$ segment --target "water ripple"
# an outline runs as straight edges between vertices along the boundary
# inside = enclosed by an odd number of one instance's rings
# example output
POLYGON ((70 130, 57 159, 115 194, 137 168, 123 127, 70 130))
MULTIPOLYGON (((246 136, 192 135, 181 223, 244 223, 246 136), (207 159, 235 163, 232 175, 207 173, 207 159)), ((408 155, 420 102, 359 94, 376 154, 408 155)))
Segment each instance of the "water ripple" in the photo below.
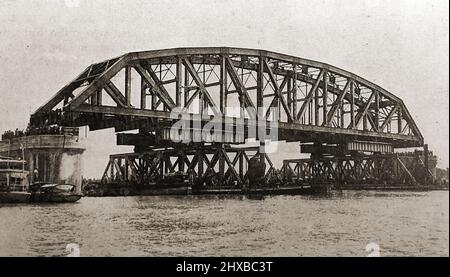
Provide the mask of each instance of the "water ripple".
POLYGON ((386 192, 346 191, 325 197, 309 196, 285 196, 265 197, 259 200, 249 199, 245 196, 127 197, 84 198, 75 204, 43 205, 0 205, 0 256, 64 256, 67 243, 80 244, 81 256, 367 256, 365 248, 368 243, 374 242, 380 245, 380 253, 384 256, 449 256, 449 232, 448 192, 386 192))

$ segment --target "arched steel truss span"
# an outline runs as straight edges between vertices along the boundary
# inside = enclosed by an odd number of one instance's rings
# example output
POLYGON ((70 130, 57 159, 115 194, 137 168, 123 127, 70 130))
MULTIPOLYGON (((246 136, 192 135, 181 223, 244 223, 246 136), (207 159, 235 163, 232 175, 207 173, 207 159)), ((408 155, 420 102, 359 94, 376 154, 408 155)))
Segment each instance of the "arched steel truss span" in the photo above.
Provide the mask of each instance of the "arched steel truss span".
POLYGON ((169 112, 177 107, 184 108, 193 113, 203 114, 203 119, 219 116, 252 118, 252 110, 261 107, 277 107, 278 115, 268 112, 259 116, 266 120, 276 117, 279 122, 279 140, 308 142, 341 143, 351 141, 377 141, 391 144, 395 147, 423 146, 423 137, 402 100, 397 96, 359 76, 328 64, 287 55, 262 50, 220 47, 205 48, 182 48, 129 53, 113 59, 90 65, 77 77, 58 92, 31 116, 32 125, 39 126, 45 122, 73 126, 89 125, 91 129, 115 127, 117 131, 136 129, 155 130, 166 123, 169 127, 173 122, 169 112), (242 107, 244 112, 233 114, 227 107, 242 107))

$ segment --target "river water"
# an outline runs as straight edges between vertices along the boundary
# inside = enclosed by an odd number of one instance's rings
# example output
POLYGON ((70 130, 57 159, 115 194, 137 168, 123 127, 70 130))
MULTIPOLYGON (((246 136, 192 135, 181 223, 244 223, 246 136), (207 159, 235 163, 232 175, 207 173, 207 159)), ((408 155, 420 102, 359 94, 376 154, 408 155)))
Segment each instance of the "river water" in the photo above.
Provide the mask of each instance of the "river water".
POLYGON ((186 196, 180 197, 170 196, 83 198, 78 203, 35 205, 0 205, 0 256, 67 256, 66 246, 73 243, 78 244, 80 256, 366 256, 375 250, 366 250, 367 245, 378 246, 380 256, 449 256, 449 191, 417 192, 389 192, 347 191, 322 197, 302 196, 277 196, 253 199, 241 196, 186 196))

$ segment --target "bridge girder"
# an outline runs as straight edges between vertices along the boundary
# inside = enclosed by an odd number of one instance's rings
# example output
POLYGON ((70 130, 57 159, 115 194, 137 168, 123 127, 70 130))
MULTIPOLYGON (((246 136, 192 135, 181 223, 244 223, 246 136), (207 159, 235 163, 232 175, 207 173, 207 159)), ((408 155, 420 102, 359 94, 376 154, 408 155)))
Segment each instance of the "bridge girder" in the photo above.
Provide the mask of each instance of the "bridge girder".
POLYGON ((215 117, 245 117, 245 125, 252 118, 259 116, 258 120, 269 120, 274 117, 279 121, 279 140, 298 141, 316 141, 336 143, 352 140, 372 140, 391 143, 396 147, 423 146, 423 137, 402 100, 393 94, 359 76, 328 64, 263 50, 218 47, 220 48, 182 48, 129 53, 119 57, 89 66, 74 80, 65 86, 31 116, 31 123, 37 126, 45 122, 73 126, 89 125, 93 129, 113 127, 119 130, 142 128, 153 129, 165 123, 168 127, 174 120, 169 113, 177 107, 194 114, 200 114, 203 122, 215 117), (266 110, 263 118, 255 112, 263 107, 277 108, 276 112, 266 110), (239 115, 230 113, 227 106, 243 108, 239 115), (52 117, 56 110, 60 111, 57 117, 52 117))

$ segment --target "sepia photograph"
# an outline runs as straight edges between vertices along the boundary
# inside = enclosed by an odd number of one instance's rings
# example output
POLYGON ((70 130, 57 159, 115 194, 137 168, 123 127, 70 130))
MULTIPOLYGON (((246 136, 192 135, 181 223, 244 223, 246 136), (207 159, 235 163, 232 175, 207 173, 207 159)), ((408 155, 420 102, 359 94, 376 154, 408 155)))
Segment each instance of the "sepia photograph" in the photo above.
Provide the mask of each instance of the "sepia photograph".
POLYGON ((93 0, 0 0, 0 257, 185 257, 167 268, 167 272, 275 272, 278 257, 449 257, 449 3, 445 0, 227 0, 93 0), (193 257, 218 257, 215 261, 191 262, 193 257), (240 262, 230 262, 225 258, 238 258, 240 262))

